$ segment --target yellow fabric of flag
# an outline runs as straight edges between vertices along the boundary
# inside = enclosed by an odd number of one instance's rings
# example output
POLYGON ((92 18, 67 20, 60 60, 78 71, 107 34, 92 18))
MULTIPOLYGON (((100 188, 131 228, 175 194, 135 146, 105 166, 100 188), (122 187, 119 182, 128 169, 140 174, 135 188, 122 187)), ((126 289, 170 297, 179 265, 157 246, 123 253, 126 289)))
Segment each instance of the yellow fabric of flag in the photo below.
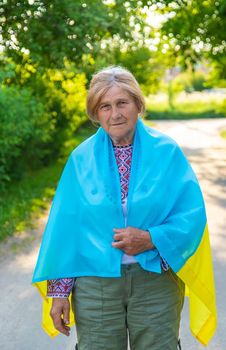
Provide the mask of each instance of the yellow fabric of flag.
POLYGON ((177 274, 184 282, 186 286, 186 294, 189 298, 190 320, 190 326, 192 334, 204 345, 207 345, 209 341, 212 337, 216 329, 217 321, 216 301, 215 294, 214 279, 210 246, 208 228, 206 225, 202 240, 194 255, 189 258, 185 264, 179 271, 177 274))
MULTIPOLYGON (((54 337, 60 333, 54 328, 54 326, 53 322, 50 316, 50 312, 52 305, 52 298, 50 298, 46 297, 47 291, 47 281, 43 281, 41 282, 33 283, 33 284, 38 290, 43 299, 42 312, 42 326, 45 331, 50 337, 54 337)), ((68 326, 73 326, 75 322, 74 321, 74 314, 72 310, 71 296, 71 294, 69 298, 70 304, 70 322, 68 326)))

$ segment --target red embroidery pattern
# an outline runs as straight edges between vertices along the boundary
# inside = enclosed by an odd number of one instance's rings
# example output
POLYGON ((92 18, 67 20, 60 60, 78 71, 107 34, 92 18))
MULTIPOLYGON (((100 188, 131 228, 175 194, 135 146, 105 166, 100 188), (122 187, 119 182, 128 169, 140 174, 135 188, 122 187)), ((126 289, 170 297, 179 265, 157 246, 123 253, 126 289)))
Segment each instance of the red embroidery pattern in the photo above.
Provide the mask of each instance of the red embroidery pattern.
POLYGON ((121 198, 122 202, 126 199, 128 195, 128 191, 130 174, 132 155, 133 147, 132 145, 128 145, 126 146, 114 146, 114 150, 119 173, 120 177, 121 193, 121 198))
POLYGON ((52 297, 63 297, 67 298, 72 290, 74 282, 74 278, 64 278, 62 279, 58 279, 48 280, 47 283, 47 296, 52 297))

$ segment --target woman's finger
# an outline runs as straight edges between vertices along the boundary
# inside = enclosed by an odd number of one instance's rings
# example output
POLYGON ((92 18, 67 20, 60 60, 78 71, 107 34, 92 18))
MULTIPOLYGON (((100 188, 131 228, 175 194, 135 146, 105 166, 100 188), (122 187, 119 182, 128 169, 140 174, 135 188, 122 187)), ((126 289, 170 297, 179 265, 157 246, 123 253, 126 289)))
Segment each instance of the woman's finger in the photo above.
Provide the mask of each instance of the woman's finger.
POLYGON ((60 332, 65 335, 68 336, 70 335, 70 327, 64 325, 64 322, 62 318, 61 317, 60 322, 58 319, 55 325, 54 323, 55 328, 60 332))
POLYGON ((119 249, 123 249, 125 247, 125 243, 122 241, 118 241, 120 242, 112 242, 112 246, 119 249))
POLYGON ((125 228, 114 228, 113 231, 117 233, 124 232, 125 230, 125 228))
POLYGON ((70 307, 69 303, 65 305, 64 304, 63 312, 63 316, 64 324, 66 325, 70 323, 70 318, 69 320, 70 316, 70 307))
POLYGON ((124 237, 124 233, 117 233, 112 237, 117 241, 119 241, 123 240, 124 237))

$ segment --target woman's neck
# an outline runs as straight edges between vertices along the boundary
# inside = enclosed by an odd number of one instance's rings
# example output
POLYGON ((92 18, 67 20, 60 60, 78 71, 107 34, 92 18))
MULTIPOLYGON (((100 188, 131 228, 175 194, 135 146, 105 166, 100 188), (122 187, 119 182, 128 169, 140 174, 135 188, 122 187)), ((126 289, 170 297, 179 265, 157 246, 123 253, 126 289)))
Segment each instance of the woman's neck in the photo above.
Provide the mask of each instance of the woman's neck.
POLYGON ((125 137, 122 138, 112 137, 112 135, 110 135, 112 142, 114 146, 125 146, 133 144, 134 134, 134 132, 130 134, 125 137))

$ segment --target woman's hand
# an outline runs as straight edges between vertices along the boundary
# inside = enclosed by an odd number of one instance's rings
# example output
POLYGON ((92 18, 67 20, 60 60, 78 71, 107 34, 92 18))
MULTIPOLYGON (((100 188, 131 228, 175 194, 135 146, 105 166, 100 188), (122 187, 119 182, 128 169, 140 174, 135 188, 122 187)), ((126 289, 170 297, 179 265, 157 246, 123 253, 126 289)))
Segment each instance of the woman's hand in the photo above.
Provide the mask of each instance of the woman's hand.
POLYGON ((114 230, 115 234, 114 236, 115 242, 112 242, 112 246, 119 249, 123 250, 126 254, 131 255, 135 255, 144 251, 149 250, 154 248, 154 246, 151 240, 150 233, 147 231, 142 230, 132 227, 125 227, 127 228, 115 229, 114 230))
POLYGON ((54 325, 55 328, 60 332, 67 336, 71 335, 70 334, 70 329, 71 328, 66 325, 69 324, 70 320, 69 321, 70 309, 70 304, 68 298, 53 298, 52 305, 50 313, 51 318, 52 318, 54 325))

